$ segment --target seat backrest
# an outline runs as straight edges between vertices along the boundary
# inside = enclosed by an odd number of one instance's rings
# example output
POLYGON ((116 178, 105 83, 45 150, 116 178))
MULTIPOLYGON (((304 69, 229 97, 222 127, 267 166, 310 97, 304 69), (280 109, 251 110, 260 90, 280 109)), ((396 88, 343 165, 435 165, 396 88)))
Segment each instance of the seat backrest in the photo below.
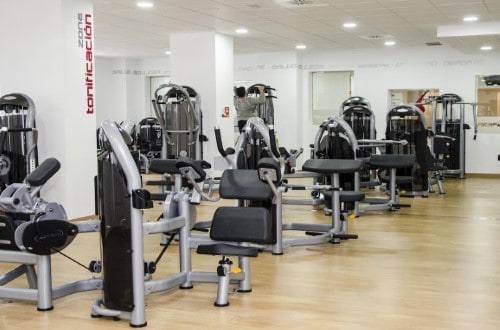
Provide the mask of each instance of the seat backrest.
POLYGON ((273 198, 274 194, 272 190, 267 183, 262 182, 259 177, 257 170, 248 170, 230 169, 223 172, 220 180, 219 193, 222 198, 231 199, 253 200, 255 201, 268 200, 273 198))
POLYGON ((266 208, 260 207, 249 207, 245 208, 233 207, 219 207, 216 211, 214 215, 211 227, 210 234, 211 239, 220 241, 244 242, 265 244, 272 242, 272 232, 271 217, 269 212, 266 208))

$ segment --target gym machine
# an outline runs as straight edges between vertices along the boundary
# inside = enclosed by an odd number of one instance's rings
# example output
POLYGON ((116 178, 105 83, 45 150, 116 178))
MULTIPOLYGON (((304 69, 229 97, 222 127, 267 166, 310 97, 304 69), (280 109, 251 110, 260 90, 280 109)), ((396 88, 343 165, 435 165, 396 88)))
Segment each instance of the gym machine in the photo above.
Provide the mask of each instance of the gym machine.
MULTIPOLYGON (((163 291, 176 286, 186 289, 192 288, 192 282, 210 282, 219 283, 216 306, 228 306, 227 296, 229 283, 236 282, 241 290, 247 292, 251 290, 250 283, 249 258, 257 255, 257 249, 245 246, 246 242, 266 242, 269 231, 269 220, 264 213, 250 212, 247 221, 239 221, 247 210, 236 210, 231 208, 227 211, 220 210, 220 218, 214 217, 211 230, 211 239, 206 238, 197 245, 200 254, 222 255, 222 259, 217 272, 197 272, 192 270, 191 259, 191 243, 190 232, 196 216, 195 206, 200 200, 198 194, 193 194, 193 188, 182 186, 175 192, 169 192, 163 214, 156 222, 143 222, 143 209, 153 206, 149 192, 141 188, 141 177, 127 146, 127 141, 131 139, 114 122, 106 121, 101 126, 101 143, 103 150, 98 163, 98 187, 99 203, 98 207, 101 223, 103 286, 102 297, 95 300, 92 306, 92 317, 102 316, 129 319, 132 327, 147 326, 145 315, 145 295, 154 292, 163 291), (179 247, 179 272, 162 279, 153 280, 152 275, 156 271, 157 262, 144 261, 144 239, 148 234, 161 234, 169 234, 171 240, 178 235, 179 247), (238 256, 242 272, 231 272, 229 256, 238 256), (223 240, 226 244, 218 243, 223 240)), ((185 158, 176 159, 154 159, 151 164, 151 170, 174 175, 182 174, 195 181, 194 188, 199 188, 198 184, 204 181, 203 161, 195 161, 185 158)))
POLYGON ((473 139, 476 140, 477 130, 477 103, 469 102, 464 102, 461 97, 456 94, 447 93, 431 99, 432 111, 432 130, 434 134, 447 136, 451 138, 446 143, 449 151, 443 159, 443 165, 447 168, 443 172, 445 176, 455 177, 461 179, 465 178, 465 147, 466 143, 465 138, 465 134, 466 130, 472 128, 465 122, 466 112, 466 107, 470 107, 470 112, 472 115, 474 123, 474 134, 473 139))
POLYGON ((394 107, 388 111, 386 118, 387 125, 386 130, 386 140, 403 141, 405 143, 393 144, 389 144, 386 148, 386 154, 412 154, 416 156, 415 161, 412 167, 399 169, 397 175, 403 177, 411 177, 412 181, 404 183, 401 181, 400 188, 406 191, 403 195, 412 196, 419 195, 427 198, 429 189, 428 180, 429 178, 426 154, 428 133, 424 114, 417 106, 408 104, 409 105, 399 105, 394 107))
POLYGON ((274 125, 274 106, 273 99, 277 98, 272 93, 276 90, 267 85, 263 84, 254 84, 247 88, 247 93, 248 97, 258 97, 259 93, 258 86, 264 86, 265 100, 264 104, 258 104, 258 117, 262 119, 266 125, 274 125))
POLYGON ((500 85, 500 75, 492 75, 490 76, 486 76, 484 77, 485 83, 487 86, 500 85))
POLYGON ((136 146, 139 153, 140 165, 140 171, 143 173, 149 173, 149 165, 152 159, 161 158, 161 156, 163 145, 163 134, 162 129, 157 118, 147 117, 138 122, 138 128, 136 132, 136 146))
POLYGON ((11 183, 20 182, 38 166, 37 145, 37 131, 35 125, 35 117, 36 111, 34 102, 29 96, 19 93, 12 93, 0 97, 0 122, 1 130, 6 133, 0 141, 0 179, 2 186, 0 190, 11 183))
MULTIPOLYGON (((396 210, 403 204, 399 204, 399 197, 396 186, 402 183, 403 177, 396 176, 395 169, 411 167, 415 158, 404 155, 371 154, 367 155, 362 152, 362 146, 366 148, 385 147, 391 145, 405 145, 408 141, 357 139, 349 123, 340 117, 330 118, 323 123, 317 133, 314 145, 314 155, 319 159, 360 159, 364 161, 360 172, 372 171, 375 176, 378 171, 389 171, 390 175, 385 182, 389 184, 389 197, 367 197, 359 189, 368 186, 361 182, 359 172, 339 176, 339 183, 343 190, 339 194, 340 201, 343 206, 342 215, 342 225, 346 227, 348 213, 358 216, 361 211, 396 210)), ((322 194, 326 203, 326 211, 330 213, 332 207, 329 202, 331 198, 331 192, 323 190, 322 194)), ((380 184, 380 180, 372 180, 369 186, 373 188, 380 184)))
POLYGON ((161 158, 166 159, 176 159, 180 157, 189 157, 198 160, 203 159, 203 151, 202 142, 208 141, 202 132, 202 115, 200 98, 197 92, 191 87, 172 84, 164 84, 159 86, 155 93, 155 98, 152 102, 159 124, 163 131, 163 136, 164 140, 161 158), (163 89, 168 89, 166 93, 161 93, 163 89))
POLYGON ((370 102, 365 98, 357 96, 353 96, 345 100, 342 104, 340 110, 340 115, 351 127, 356 138, 360 140, 365 139, 373 140, 376 139, 375 116, 371 108, 370 102))
MULTIPOLYGON (((203 135, 201 101, 197 92, 191 87, 172 84, 161 84, 155 92, 155 97, 152 101, 157 121, 161 129, 162 140, 160 158, 163 159, 177 159, 181 157, 187 157, 198 160, 203 159, 203 143, 209 140, 203 135)), ((147 185, 155 185, 160 186, 160 194, 154 197, 155 200, 165 198, 165 192, 169 190, 172 184, 172 180, 168 175, 164 175, 163 180, 146 182, 147 185)), ((156 134, 154 146, 158 147, 157 137, 159 133, 157 126, 151 125, 148 129, 150 133, 156 134)))
MULTIPOLYGON (((353 173, 360 169, 363 161, 350 159, 346 160, 340 159, 316 159, 312 162, 306 161, 303 169, 312 173, 312 177, 320 178, 324 176, 338 180, 324 184, 317 182, 311 185, 298 185, 290 184, 283 180, 283 170, 281 160, 277 158, 278 152, 275 145, 274 132, 272 128, 265 130, 266 125, 260 126, 257 132, 263 132, 270 144, 270 151, 274 158, 265 157, 258 160, 257 167, 260 179, 268 183, 273 192, 270 202, 274 204, 270 210, 276 235, 275 243, 261 247, 265 250, 270 251, 274 254, 282 254, 287 247, 320 244, 327 242, 339 243, 340 239, 357 238, 357 236, 348 234, 345 221, 341 223, 340 210, 340 198, 335 192, 339 187, 338 177, 340 173, 353 173), (334 210, 331 216, 331 224, 282 223, 282 204, 306 204, 311 205, 311 201, 307 202, 298 201, 294 198, 287 199, 282 196, 289 190, 332 191, 331 199, 334 210), (288 230, 293 231, 304 231, 306 235, 300 236, 284 237, 284 232, 288 230)), ((222 143, 218 143, 219 151, 224 157, 228 156, 223 148, 222 143)), ((314 200, 324 202, 321 197, 314 200)))
POLYGON ((282 174, 285 170, 285 163, 280 154, 278 149, 276 149, 276 144, 273 125, 267 125, 262 118, 257 117, 253 117, 248 119, 246 124, 242 130, 233 149, 223 147, 219 128, 215 129, 217 145, 219 152, 228 163, 230 169, 256 169, 259 160, 265 157, 273 157, 280 165, 282 174), (271 137, 271 131, 273 135, 271 137))
MULTIPOLYGON (((63 205, 53 202, 49 202, 40 197, 40 191, 47 181, 55 175, 60 167, 60 162, 53 158, 48 158, 28 175, 23 183, 14 183, 7 186, 0 196, 0 209, 3 213, 0 217, 0 261, 19 265, 0 276, 0 299, 7 299, 31 301, 36 302, 38 311, 46 311, 54 309, 53 300, 75 293, 102 288, 102 280, 97 278, 74 281, 54 287, 52 282, 51 257, 54 253, 60 253, 65 256, 61 251, 73 241, 77 234, 85 232, 95 232, 99 230, 99 221, 91 220, 72 223, 68 221, 63 205), (27 287, 9 286, 10 282, 25 275, 27 280, 27 287)), ((99 261, 92 261, 88 266, 80 265, 91 272, 100 272, 100 265, 99 261)))

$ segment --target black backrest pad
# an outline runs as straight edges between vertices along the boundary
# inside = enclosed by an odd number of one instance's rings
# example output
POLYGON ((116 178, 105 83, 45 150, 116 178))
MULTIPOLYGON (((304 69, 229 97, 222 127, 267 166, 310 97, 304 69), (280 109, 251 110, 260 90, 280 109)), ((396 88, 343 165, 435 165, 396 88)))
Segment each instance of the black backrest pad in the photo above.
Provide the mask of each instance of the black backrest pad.
POLYGON ((271 221, 270 214, 266 208, 258 207, 219 207, 214 214, 210 232, 210 238, 214 240, 221 241, 247 242, 254 243, 270 243, 272 238, 271 221))
POLYGON ((281 175, 280 166, 279 162, 278 162, 272 158, 268 157, 267 157, 260 159, 257 165, 258 170, 261 171, 269 170, 273 171, 276 175, 276 180, 272 180, 275 182, 280 182, 281 180, 281 175))
POLYGON ((46 183, 60 168, 60 163, 57 159, 53 158, 48 158, 33 171, 25 180, 32 186, 40 186, 46 183))
POLYGON ((220 180, 219 193, 222 198, 233 199, 258 200, 270 200, 274 195, 270 187, 259 179, 258 172, 255 170, 246 170, 235 169, 224 171, 220 180))

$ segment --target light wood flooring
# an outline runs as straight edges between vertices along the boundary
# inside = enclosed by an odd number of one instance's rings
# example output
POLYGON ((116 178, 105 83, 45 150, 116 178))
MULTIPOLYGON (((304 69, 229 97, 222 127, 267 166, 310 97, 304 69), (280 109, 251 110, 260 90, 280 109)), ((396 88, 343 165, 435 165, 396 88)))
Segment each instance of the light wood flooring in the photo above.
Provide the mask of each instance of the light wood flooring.
MULTIPOLYGON (((253 292, 230 295, 230 307, 217 308, 212 305, 216 295, 216 284, 196 284, 192 290, 173 289, 147 296, 147 329, 319 329, 500 329, 500 217, 499 178, 468 178, 463 180, 445 179, 446 195, 432 194, 427 198, 403 199, 412 206, 396 212, 372 212, 350 221, 350 231, 359 234, 359 240, 345 241, 338 245, 328 244, 290 248, 281 257, 265 253, 252 260, 253 292)), ((114 321, 106 318, 90 319, 90 308, 93 301, 101 295, 97 290, 75 294, 54 301, 54 310, 47 312, 37 312, 35 303, 18 301, 0 303, 0 329, 129 329, 128 320, 114 321)), ((86 264, 92 259, 99 259, 99 238, 97 234, 80 234, 64 252, 86 264)), ((53 256, 53 278, 55 285, 90 277, 90 273, 59 255, 53 256)), ((311 207, 284 205, 284 222, 316 222, 327 223, 331 220, 321 212, 311 207)), ((175 273, 179 264, 175 245, 167 250, 154 277, 175 273)), ((218 257, 197 256, 194 252, 193 265, 196 270, 216 270, 218 257)), ((146 241, 146 259, 154 260, 160 251, 159 237, 151 236, 146 241)), ((215 209, 215 204, 204 203, 198 209, 198 219, 208 219, 215 209)), ((159 214, 161 205, 153 211, 147 211, 150 220, 159 214)), ((11 265, 1 263, 0 272, 6 271, 11 265)), ((16 281, 14 285, 24 285, 24 278, 16 281)))

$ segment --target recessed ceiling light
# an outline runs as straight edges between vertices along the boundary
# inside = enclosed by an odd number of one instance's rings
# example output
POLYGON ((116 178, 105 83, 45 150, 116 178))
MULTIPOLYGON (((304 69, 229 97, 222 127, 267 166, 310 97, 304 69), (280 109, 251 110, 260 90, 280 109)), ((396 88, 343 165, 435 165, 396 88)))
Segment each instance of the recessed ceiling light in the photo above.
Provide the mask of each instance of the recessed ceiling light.
POLYGON ((486 45, 479 48, 484 51, 492 50, 493 48, 493 47, 489 45, 486 45))
POLYGON ((298 44, 297 46, 296 44, 296 49, 306 49, 307 48, 306 45, 302 44, 298 44))
POLYGON ((167 51, 169 50, 165 51, 166 56, 167 55, 171 55, 171 51, 167 51))
POLYGON ((397 43, 394 41, 386 41, 385 40, 384 45, 389 46, 393 46, 397 43))
POLYGON ((243 34, 248 33, 248 30, 245 28, 239 28, 234 31, 239 34, 243 34))
POLYGON ((152 2, 146 1, 141 1, 136 3, 137 7, 142 8, 152 8, 154 6, 152 2))
POLYGON ((478 17, 476 16, 467 16, 463 18, 463 21, 466 22, 474 22, 478 20, 478 17))
POLYGON ((353 28, 357 26, 357 24, 353 22, 349 22, 345 23, 342 25, 346 28, 353 28))

